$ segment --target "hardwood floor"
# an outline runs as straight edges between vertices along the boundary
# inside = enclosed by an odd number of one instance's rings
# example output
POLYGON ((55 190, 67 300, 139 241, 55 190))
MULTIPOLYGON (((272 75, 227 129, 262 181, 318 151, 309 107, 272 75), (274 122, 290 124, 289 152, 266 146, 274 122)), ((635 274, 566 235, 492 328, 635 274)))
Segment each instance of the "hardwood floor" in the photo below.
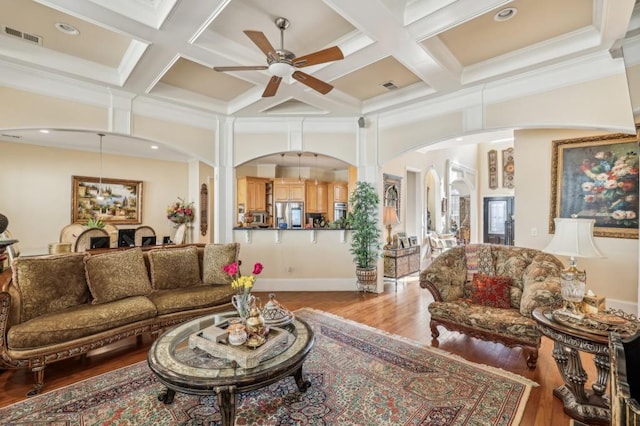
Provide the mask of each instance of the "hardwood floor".
MULTIPOLYGON (((291 310, 308 307, 325 311, 430 345, 431 339, 427 306, 432 300, 430 293, 420 288, 416 279, 398 283, 396 292, 393 283, 386 285, 384 293, 378 294, 351 292, 283 292, 277 293, 277 300, 291 310)), ((531 379, 541 385, 532 389, 521 425, 552 426, 569 425, 569 417, 564 414, 561 402, 552 395, 552 390, 563 383, 551 354, 552 342, 544 337, 536 371, 529 370, 520 349, 510 349, 498 344, 484 342, 453 332, 441 330, 438 347, 477 363, 494 366, 531 379)), ((146 354, 151 342, 150 338, 146 337, 140 345, 133 339, 112 345, 108 350, 102 349, 94 352, 86 357, 62 361, 48 366, 45 372, 45 391, 59 387, 146 359, 146 354)), ((33 381, 32 373, 20 370, 0 372, 0 408, 21 400, 31 388, 33 381)), ((583 363, 591 381, 595 374, 592 357, 584 356, 583 363)), ((264 304, 268 299, 267 293, 256 293, 264 304)))

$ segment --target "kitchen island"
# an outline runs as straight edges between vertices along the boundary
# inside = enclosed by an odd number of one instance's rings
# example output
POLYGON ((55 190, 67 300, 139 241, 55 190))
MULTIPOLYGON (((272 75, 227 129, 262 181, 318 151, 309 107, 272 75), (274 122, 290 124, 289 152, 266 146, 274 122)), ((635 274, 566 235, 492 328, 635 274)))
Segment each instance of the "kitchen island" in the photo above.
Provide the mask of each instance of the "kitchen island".
MULTIPOLYGON (((241 244, 239 257, 245 265, 252 265, 257 262, 263 263, 264 269, 255 284, 257 291, 357 291, 355 272, 355 267, 350 249, 351 230, 324 228, 301 229, 243 228, 233 228, 234 241, 241 244)), ((382 269, 379 275, 382 281, 382 269)))

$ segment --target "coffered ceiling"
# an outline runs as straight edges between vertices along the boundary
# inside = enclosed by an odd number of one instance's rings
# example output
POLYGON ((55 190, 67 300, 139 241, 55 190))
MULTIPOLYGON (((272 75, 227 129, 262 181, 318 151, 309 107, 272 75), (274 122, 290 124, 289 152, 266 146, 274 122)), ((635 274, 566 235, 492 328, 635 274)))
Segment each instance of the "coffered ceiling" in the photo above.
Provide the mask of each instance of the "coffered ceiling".
POLYGON ((617 38, 623 37, 629 20, 628 1, 610 0, 198 0, 3 0, 0 4, 0 60, 74 78, 217 113, 242 116, 318 114, 344 116, 356 116, 383 111, 413 101, 434 97, 473 85, 610 47, 617 38), (276 50, 281 47, 280 31, 274 22, 277 17, 286 17, 291 24, 284 32, 284 47, 298 57, 332 46, 339 46, 345 59, 302 68, 305 73, 335 87, 325 96, 292 78, 284 77, 275 97, 261 97, 271 75, 268 70, 216 72, 214 66, 267 66, 266 56, 243 30, 261 31, 276 50), (56 29, 61 24, 71 35, 56 29))

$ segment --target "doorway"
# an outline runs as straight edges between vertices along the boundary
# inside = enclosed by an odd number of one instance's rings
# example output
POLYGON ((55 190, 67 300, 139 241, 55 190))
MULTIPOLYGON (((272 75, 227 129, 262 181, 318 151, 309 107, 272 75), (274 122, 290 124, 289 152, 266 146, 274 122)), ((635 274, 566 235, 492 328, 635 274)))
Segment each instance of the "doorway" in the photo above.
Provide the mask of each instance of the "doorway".
POLYGON ((510 245, 514 245, 514 234, 513 236, 514 224, 513 216, 514 212, 514 197, 484 197, 483 219, 484 243, 510 245))

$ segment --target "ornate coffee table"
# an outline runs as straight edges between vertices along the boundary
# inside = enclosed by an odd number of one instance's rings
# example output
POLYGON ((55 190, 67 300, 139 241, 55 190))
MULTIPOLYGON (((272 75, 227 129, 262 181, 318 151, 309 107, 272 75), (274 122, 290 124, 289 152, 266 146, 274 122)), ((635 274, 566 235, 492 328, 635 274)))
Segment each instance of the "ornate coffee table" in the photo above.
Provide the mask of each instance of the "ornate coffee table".
POLYGON ((176 392, 198 395, 216 395, 222 418, 222 425, 233 425, 235 417, 235 394, 258 389, 278 381, 288 376, 293 376, 300 391, 305 392, 311 383, 303 379, 302 366, 314 343, 314 333, 304 320, 297 319, 282 328, 290 333, 289 337, 280 344, 265 352, 259 364, 253 368, 240 368, 237 363, 226 359, 214 357, 199 349, 190 349, 188 345, 189 336, 211 325, 223 326, 229 317, 236 316, 235 312, 209 315, 186 322, 171 329, 158 338, 153 344, 148 354, 148 366, 168 389, 157 397, 166 404, 172 403, 176 392))

